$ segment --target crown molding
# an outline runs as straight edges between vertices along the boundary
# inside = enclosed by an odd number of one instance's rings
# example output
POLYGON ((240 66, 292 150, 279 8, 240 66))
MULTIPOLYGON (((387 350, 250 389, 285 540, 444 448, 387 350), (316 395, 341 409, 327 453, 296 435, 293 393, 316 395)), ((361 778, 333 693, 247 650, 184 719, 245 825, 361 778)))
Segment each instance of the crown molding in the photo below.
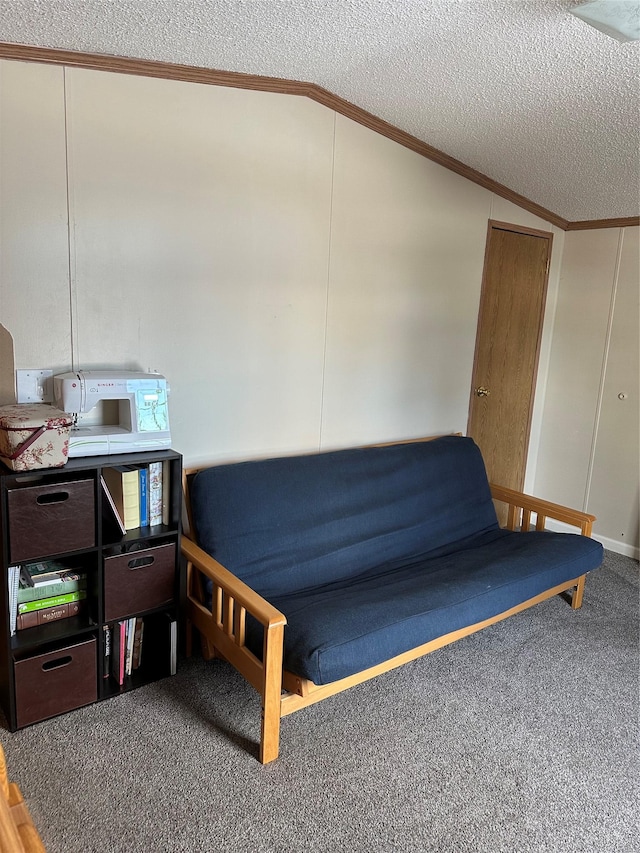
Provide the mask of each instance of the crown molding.
POLYGON ((640 226, 640 216, 635 217, 618 218, 598 220, 589 220, 568 222, 566 230, 570 231, 596 229, 611 228, 619 228, 640 226))
POLYGON ((452 157, 321 87, 312 83, 234 72, 227 72, 192 66, 102 54, 88 53, 10 43, 0 43, 0 58, 167 79, 211 85, 301 96, 306 97, 374 131, 494 193, 563 230, 579 230, 640 225, 640 217, 570 222, 452 157))

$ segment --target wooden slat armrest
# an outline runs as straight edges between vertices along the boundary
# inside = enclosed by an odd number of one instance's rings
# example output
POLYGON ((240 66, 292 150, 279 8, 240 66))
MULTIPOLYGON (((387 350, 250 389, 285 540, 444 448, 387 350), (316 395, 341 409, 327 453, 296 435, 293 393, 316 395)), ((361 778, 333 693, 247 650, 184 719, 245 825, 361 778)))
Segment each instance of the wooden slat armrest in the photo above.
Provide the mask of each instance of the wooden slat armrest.
POLYGON ((184 535, 181 541, 181 552, 194 569, 210 579, 215 587, 211 612, 188 592, 190 619, 215 652, 219 653, 234 666, 261 695, 262 713, 259 759, 264 765, 278 756, 281 707, 282 675, 285 616, 266 600, 184 535), (244 644, 245 610, 264 627, 262 658, 258 659, 244 644))
POLYGON ((286 617, 265 599, 256 592, 198 546, 190 539, 184 535, 181 539, 181 549, 184 556, 200 571, 231 596, 237 603, 243 607, 259 622, 266 627, 286 624, 286 617))
MULTIPOLYGON (((526 514, 534 513, 542 520, 549 518, 580 528, 582 535, 590 536, 595 516, 584 512, 537 498, 509 488, 491 484, 491 491, 493 499, 503 502, 512 507, 522 509, 526 514)), ((537 525, 539 530, 544 525, 537 525)))

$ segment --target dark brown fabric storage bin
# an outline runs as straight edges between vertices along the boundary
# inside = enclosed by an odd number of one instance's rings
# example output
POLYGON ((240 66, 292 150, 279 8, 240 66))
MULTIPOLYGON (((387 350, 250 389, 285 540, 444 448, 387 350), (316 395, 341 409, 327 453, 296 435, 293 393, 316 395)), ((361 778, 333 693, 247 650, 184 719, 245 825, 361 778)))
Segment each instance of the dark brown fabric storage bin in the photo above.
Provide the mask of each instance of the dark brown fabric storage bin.
POLYGON ((8 493, 10 562, 21 562, 70 551, 94 547, 95 538, 94 481, 89 479, 11 489, 8 493))
POLYGON ((16 662, 14 666, 17 724, 19 728, 97 701, 97 662, 95 637, 83 642, 16 662))
POLYGON ((104 618, 107 622, 129 617, 136 613, 170 604, 174 600, 176 543, 162 545, 121 555, 105 558, 104 589, 105 612, 104 618))

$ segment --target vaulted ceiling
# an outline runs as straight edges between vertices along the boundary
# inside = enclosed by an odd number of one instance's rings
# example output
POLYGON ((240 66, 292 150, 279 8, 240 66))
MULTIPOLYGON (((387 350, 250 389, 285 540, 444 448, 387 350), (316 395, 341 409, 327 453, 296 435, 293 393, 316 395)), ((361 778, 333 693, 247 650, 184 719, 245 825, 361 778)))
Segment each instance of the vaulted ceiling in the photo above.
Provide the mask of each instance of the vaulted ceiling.
POLYGON ((160 61, 314 83, 570 222, 637 217, 640 211, 640 42, 620 43, 569 14, 579 0, 0 0, 0 42, 160 61))

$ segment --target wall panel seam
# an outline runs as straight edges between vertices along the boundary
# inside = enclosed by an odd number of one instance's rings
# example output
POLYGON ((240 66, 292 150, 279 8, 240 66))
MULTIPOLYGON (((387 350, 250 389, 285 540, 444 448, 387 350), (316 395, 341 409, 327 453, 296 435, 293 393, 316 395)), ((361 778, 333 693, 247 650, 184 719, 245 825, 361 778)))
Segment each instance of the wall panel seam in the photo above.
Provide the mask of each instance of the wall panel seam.
POLYGON ((69 110, 67 80, 67 68, 63 66, 63 100, 65 175, 66 209, 67 221, 67 261, 70 337, 71 368, 75 370, 78 366, 76 362, 77 349, 76 344, 76 318, 75 281, 75 240, 72 231, 71 186, 69 136, 69 110))
POLYGON ((583 511, 587 511, 590 501, 591 489, 603 402, 610 348, 619 278, 624 238, 624 228, 621 228, 619 233, 616 258, 614 267, 611 290, 611 294, 600 376, 597 397, 596 409, 589 457, 583 507, 583 511))
POLYGON ((326 372, 327 364, 327 353, 330 291, 331 279, 332 246, 333 226, 333 210, 335 178, 336 136, 337 115, 334 111, 333 120, 332 153, 330 191, 327 256, 325 306, 324 313, 324 333, 320 404, 320 419, 318 441, 318 450, 322 450, 323 440, 326 372))

